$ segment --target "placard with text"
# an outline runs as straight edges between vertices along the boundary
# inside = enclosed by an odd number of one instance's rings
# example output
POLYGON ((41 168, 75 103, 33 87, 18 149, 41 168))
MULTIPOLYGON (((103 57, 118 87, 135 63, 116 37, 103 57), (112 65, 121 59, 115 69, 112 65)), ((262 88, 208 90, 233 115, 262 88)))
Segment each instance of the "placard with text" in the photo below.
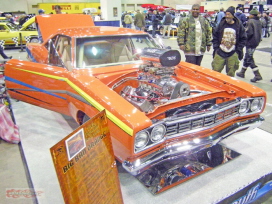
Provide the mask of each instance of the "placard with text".
POLYGON ((105 111, 104 110, 85 123, 59 142, 50 149, 51 154, 65 203, 69 204, 76 203, 74 204, 83 203, 104 203, 119 204, 123 202, 118 175, 111 142, 110 134, 105 113, 105 111))

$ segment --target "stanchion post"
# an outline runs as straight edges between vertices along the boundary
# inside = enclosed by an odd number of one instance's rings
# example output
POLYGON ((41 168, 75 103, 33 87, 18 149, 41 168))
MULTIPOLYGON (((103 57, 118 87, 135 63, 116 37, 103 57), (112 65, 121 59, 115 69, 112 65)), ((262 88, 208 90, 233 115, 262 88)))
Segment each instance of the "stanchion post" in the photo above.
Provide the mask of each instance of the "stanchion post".
POLYGON ((20 52, 24 52, 23 48, 22 37, 22 33, 19 33, 20 45, 21 49, 20 52))
MULTIPOLYGON (((172 34, 173 32, 172 38, 169 39, 176 39, 174 36, 174 31, 172 30, 173 31, 172 34)), ((178 32, 178 28, 176 28, 177 33, 178 32)))

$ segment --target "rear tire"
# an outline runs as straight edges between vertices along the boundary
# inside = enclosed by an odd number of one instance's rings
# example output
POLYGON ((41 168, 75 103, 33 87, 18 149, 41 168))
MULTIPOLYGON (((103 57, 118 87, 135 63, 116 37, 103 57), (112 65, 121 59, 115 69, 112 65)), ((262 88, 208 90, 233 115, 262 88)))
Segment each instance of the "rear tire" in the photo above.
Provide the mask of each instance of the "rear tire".
POLYGON ((32 43, 38 43, 39 41, 40 40, 36 37, 32 37, 29 42, 32 43))

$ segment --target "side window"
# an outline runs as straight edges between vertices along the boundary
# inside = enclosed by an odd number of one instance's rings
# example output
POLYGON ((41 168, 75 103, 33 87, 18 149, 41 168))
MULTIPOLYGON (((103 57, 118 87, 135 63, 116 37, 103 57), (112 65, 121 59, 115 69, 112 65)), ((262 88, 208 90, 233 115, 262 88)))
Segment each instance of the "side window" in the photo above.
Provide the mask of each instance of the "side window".
POLYGON ((59 35, 61 36, 56 36, 50 41, 49 46, 50 47, 49 52, 49 63, 52 65, 58 66, 60 67, 64 67, 69 70, 72 70, 71 59, 71 38, 66 36, 63 36, 59 35))
POLYGON ((5 31, 6 29, 7 28, 3 25, 0 25, 0 31, 5 31))
POLYGON ((36 31, 37 30, 36 25, 37 24, 33 23, 24 29, 27 31, 36 31))
POLYGON ((65 65, 63 66, 69 70, 72 70, 71 55, 71 38, 66 36, 60 36, 57 43, 56 47, 63 64, 65 65))
POLYGON ((49 64, 55 66, 64 67, 64 66, 57 51, 56 50, 55 44, 54 44, 53 40, 49 40, 48 45, 48 53, 49 51, 48 62, 49 64))
MULTIPOLYGON (((50 43, 53 43, 55 46, 55 42, 56 44, 58 37, 59 39, 59 35, 58 35, 54 37, 50 40, 50 43)), ((49 48, 49 40, 45 45, 45 46, 49 51, 50 46, 49 48)))
POLYGON ((67 48, 67 46, 71 45, 71 38, 66 36, 59 36, 59 37, 56 43, 56 49, 59 54, 59 55, 61 58, 64 52, 67 48))

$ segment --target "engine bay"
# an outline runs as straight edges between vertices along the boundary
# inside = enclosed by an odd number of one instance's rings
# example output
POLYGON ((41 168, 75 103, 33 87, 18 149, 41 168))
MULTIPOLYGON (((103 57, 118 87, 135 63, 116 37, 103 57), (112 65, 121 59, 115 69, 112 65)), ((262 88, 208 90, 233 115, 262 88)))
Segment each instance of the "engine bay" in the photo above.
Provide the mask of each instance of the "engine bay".
POLYGON ((127 76, 123 78, 114 84, 112 88, 117 89, 118 87, 122 87, 119 93, 120 95, 135 106, 140 110, 147 113, 153 111, 158 106, 170 102, 174 100, 182 99, 190 97, 195 96, 195 94, 207 94, 207 91, 195 90, 191 90, 190 86, 189 84, 177 79, 175 72, 175 67, 180 61, 180 55, 179 51, 173 50, 169 50, 152 48, 148 48, 143 50, 141 57, 144 63, 139 66, 139 71, 132 76, 127 76))

